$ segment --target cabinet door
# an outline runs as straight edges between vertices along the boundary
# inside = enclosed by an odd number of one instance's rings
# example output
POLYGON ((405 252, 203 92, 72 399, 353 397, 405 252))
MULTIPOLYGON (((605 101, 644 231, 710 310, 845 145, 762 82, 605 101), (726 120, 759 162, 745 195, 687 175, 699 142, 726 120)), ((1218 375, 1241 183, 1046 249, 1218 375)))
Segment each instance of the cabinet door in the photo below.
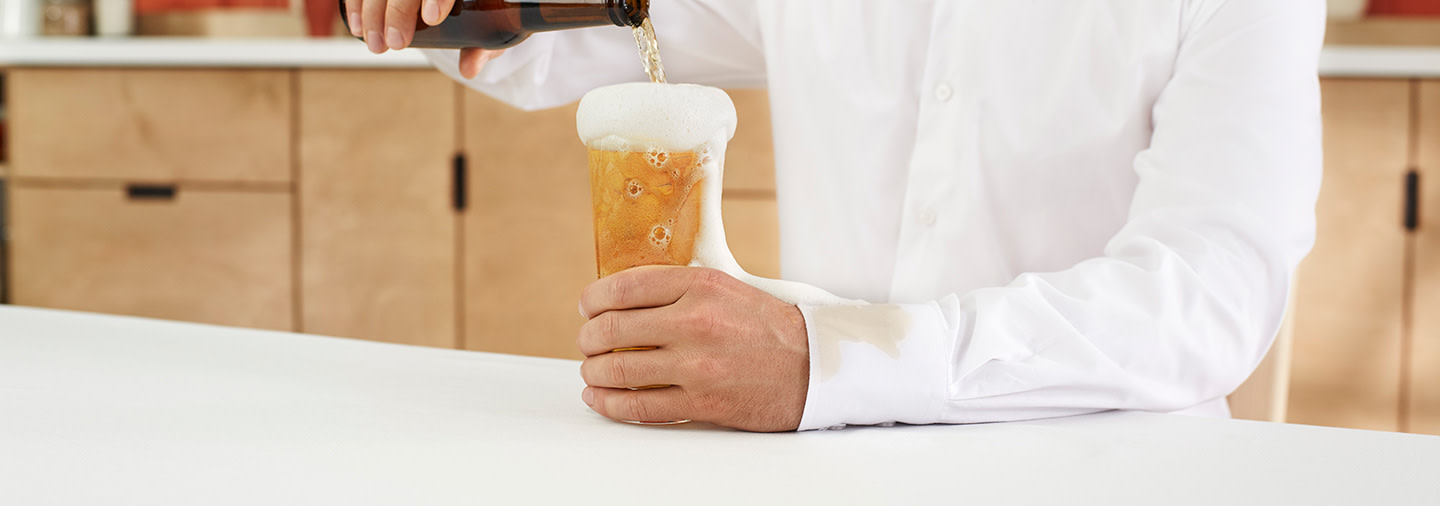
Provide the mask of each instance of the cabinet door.
POLYGON ((304 332, 452 348, 456 345, 457 215, 452 203, 452 160, 456 150, 457 85, 434 71, 300 70, 299 75, 300 137, 299 150, 301 325, 304 332))
POLYGON ((17 69, 8 72, 9 96, 18 98, 10 103, 12 169, 17 178, 55 178, 120 181, 287 183, 291 180, 291 78, 286 70, 17 69))
POLYGON ((1410 369, 1409 431, 1440 435, 1440 81, 1427 81, 1422 83, 1419 104, 1420 117, 1419 130, 1419 166, 1421 174, 1420 220, 1415 242, 1414 298, 1412 302, 1412 341, 1410 369))
POLYGON ((523 112, 475 92, 465 94, 464 140, 470 165, 468 210, 464 219, 465 295, 464 347, 473 350, 564 358, 581 358, 573 343, 583 320, 576 309, 581 288, 596 279, 590 186, 586 150, 576 136, 574 105, 536 112, 523 112))
POLYGON ((1289 404, 1290 422, 1381 430, 1398 429, 1400 376, 1404 233, 1398 212, 1402 205, 1401 183, 1407 166, 1410 108, 1410 84, 1401 80, 1358 80, 1328 79, 1322 83, 1325 138, 1325 175, 1317 210, 1318 228, 1316 246, 1301 266, 1297 280, 1292 388, 1289 404))
POLYGON ((134 199, 116 185, 93 185, 89 187, 47 187, 20 181, 11 188, 12 299, 17 304, 281 330, 293 329, 292 292, 291 196, 287 193, 191 190, 181 187, 172 199, 134 199))
POLYGON ((773 197, 775 188, 773 133, 767 92, 763 90, 727 90, 735 105, 737 114, 737 128, 734 136, 728 144, 725 167, 724 184, 727 195, 750 197, 773 197))
POLYGON ((779 236, 776 204, 774 198, 752 198, 730 197, 723 200, 722 211, 728 243, 737 261, 746 272, 762 277, 779 278, 779 236))

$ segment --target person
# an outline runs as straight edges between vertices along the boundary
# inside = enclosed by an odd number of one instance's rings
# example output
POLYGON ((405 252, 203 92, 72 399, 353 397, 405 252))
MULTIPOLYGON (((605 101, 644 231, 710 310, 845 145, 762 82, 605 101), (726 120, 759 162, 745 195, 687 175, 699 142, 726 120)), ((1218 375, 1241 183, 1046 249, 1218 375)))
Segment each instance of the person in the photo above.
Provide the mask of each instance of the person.
MULTIPOLYGON (((1317 58, 1323 37, 1325 4, 1314 0, 1194 0, 1001 2, 840 0, 657 0, 650 9, 671 81, 768 89, 772 107, 783 276, 874 304, 855 306, 791 306, 714 271, 690 267, 636 268, 599 280, 585 289, 579 301, 588 322, 579 330, 585 402, 602 415, 621 420, 693 419, 756 432, 828 428, 852 424, 994 422, 1127 409, 1228 417, 1225 397, 1245 380, 1266 352, 1281 322, 1294 269, 1314 242, 1314 208, 1322 172, 1317 58), (607 353, 614 348, 656 346, 650 351, 607 353), (673 384, 672 388, 630 391, 650 384, 673 384)), ((439 69, 475 89, 527 110, 564 104, 601 85, 644 79, 630 32, 612 28, 538 34, 503 54, 478 50, 427 52, 439 69)), ((416 13, 433 25, 449 0, 364 0, 364 32, 387 27, 384 48, 406 47, 416 13)))

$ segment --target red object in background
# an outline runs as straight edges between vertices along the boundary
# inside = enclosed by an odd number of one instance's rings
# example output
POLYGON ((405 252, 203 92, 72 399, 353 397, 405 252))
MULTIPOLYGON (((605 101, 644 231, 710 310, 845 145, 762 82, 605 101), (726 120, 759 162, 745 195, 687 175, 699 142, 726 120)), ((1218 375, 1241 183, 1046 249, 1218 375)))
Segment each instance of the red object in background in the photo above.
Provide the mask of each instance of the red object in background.
POLYGON ((305 12, 309 35, 313 37, 328 37, 333 35, 335 24, 339 14, 338 2, 334 0, 305 0, 305 12))
POLYGON ((1440 16, 1440 0, 1371 0, 1367 15, 1396 16, 1440 16))
POLYGON ((137 14, 143 14, 165 12, 225 8, 268 8, 289 9, 289 0, 135 0, 134 9, 137 14))

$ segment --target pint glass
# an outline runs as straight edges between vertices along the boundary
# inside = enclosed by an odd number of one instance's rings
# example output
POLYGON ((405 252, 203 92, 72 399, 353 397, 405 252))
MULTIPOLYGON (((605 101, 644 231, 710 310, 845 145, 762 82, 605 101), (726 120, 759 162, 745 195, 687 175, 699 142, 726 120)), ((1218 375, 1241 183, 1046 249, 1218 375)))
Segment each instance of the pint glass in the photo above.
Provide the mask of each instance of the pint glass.
POLYGON ((718 207, 721 166, 725 145, 734 131, 734 108, 722 90, 690 85, 637 83, 597 90, 586 96, 578 120, 582 138, 587 144, 592 193, 597 273, 601 277, 640 265, 704 265, 701 254, 705 249, 724 248, 722 230, 706 230, 706 226, 720 227, 704 218, 708 210, 718 207))

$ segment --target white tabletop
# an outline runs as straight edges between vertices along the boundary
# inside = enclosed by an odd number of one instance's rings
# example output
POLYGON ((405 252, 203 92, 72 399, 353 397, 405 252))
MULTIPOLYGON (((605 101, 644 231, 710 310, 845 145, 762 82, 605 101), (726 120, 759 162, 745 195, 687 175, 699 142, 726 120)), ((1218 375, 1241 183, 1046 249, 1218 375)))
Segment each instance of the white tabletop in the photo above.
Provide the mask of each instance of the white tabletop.
POLYGON ((751 434, 705 426, 641 427, 607 421, 581 405, 576 362, 402 346, 321 337, 0 306, 0 505, 426 504, 792 504, 1440 504, 1440 437, 1136 413, 1114 413, 1022 423, 853 429, 805 433, 751 434))

